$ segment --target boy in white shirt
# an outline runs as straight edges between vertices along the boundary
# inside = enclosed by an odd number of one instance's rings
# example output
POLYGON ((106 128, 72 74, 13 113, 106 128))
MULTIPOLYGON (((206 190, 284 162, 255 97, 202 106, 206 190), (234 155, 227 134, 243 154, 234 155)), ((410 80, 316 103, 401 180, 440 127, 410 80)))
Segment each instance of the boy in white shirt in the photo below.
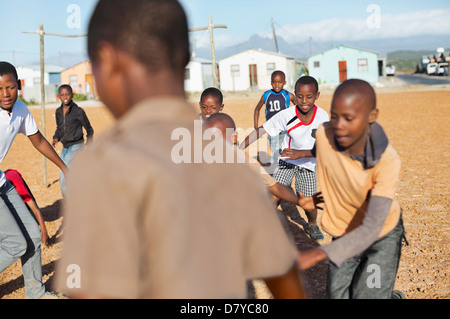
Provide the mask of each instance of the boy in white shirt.
MULTIPOLYGON (((317 81, 313 77, 307 76, 303 76, 298 79, 295 86, 295 92, 296 106, 280 111, 249 135, 241 145, 241 149, 244 149, 260 137, 267 133, 271 136, 275 136, 282 132, 286 133, 283 143, 278 164, 274 171, 273 176, 279 183, 287 186, 291 185, 293 177, 295 176, 295 188, 297 193, 302 193, 306 196, 313 196, 317 191, 317 184, 315 168, 316 166, 316 160, 314 156, 315 148, 315 133, 320 124, 329 121, 329 117, 327 112, 321 108, 315 105, 315 101, 319 98, 320 94, 317 81)), ((308 219, 308 227, 306 231, 314 241, 318 241, 324 238, 317 224, 317 209, 304 211, 308 219)))
MULTIPOLYGON (((35 299, 43 297, 45 293, 45 289, 42 279, 41 252, 41 235, 39 226, 29 212, 13 185, 5 177, 5 175, 0 169, 0 274, 20 257, 21 258, 26 294, 26 298, 35 299)), ((18 133, 26 135, 37 150, 54 163, 66 174, 67 168, 53 148, 40 132, 34 119, 25 104, 17 99, 20 85, 15 67, 7 62, 0 62, 0 163, 6 155, 18 133)))

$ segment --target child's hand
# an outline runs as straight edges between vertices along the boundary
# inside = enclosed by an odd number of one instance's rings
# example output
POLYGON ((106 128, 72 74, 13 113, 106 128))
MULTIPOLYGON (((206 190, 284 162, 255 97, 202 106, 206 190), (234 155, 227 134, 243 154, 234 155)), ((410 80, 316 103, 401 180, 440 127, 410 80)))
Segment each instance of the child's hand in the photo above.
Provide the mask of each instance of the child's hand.
POLYGON ((315 249, 311 249, 303 251, 299 251, 297 261, 298 261, 298 265, 301 270, 305 270, 310 268, 314 266, 319 262, 323 260, 327 259, 327 256, 323 250, 316 248, 315 249))
POLYGON ((317 205, 324 203, 323 197, 320 191, 319 193, 318 193, 310 197, 305 197, 303 193, 299 193, 300 197, 298 201, 298 205, 303 208, 301 209, 307 210, 311 210, 318 209, 320 210, 324 208, 317 205))
POLYGON ((52 141, 52 145, 54 148, 59 141, 57 139, 53 139, 52 141))
POLYGON ((293 149, 286 148, 280 153, 280 157, 284 157, 286 159, 290 160, 294 160, 302 157, 301 151, 293 149))
POLYGON ((43 246, 47 246, 48 244, 49 239, 48 234, 46 228, 45 230, 41 232, 42 239, 41 243, 43 246))

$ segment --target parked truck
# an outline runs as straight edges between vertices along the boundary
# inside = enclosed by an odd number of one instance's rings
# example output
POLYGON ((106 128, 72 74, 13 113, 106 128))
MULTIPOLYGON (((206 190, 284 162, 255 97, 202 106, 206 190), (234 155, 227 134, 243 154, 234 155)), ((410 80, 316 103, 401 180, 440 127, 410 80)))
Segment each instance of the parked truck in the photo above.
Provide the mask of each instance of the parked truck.
POLYGON ((442 48, 438 48, 435 55, 427 56, 422 56, 421 63, 421 71, 429 75, 440 75, 449 76, 449 63, 450 57, 445 57, 445 50, 442 48))

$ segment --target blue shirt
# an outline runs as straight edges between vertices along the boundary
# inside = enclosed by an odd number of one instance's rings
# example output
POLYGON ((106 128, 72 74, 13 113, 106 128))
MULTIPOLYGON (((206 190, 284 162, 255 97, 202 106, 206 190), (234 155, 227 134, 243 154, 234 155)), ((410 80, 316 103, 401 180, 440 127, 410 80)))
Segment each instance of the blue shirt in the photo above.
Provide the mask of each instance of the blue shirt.
POLYGON ((274 115, 280 111, 289 108, 290 102, 290 93, 284 89, 278 93, 271 89, 267 91, 263 94, 265 106, 265 117, 267 122, 270 118, 274 115))

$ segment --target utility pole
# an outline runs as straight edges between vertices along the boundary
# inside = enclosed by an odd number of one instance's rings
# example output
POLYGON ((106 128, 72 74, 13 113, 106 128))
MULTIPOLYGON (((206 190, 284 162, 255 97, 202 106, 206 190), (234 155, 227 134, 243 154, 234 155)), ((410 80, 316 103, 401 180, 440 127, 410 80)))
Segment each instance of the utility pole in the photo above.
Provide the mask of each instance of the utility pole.
POLYGON ((209 25, 206 27, 204 27, 189 29, 190 32, 200 31, 209 30, 210 35, 211 53, 212 57, 213 73, 214 86, 218 89, 218 83, 217 74, 216 63, 215 50, 213 33, 213 29, 220 28, 227 28, 227 26, 225 25, 213 25, 212 22, 212 18, 213 17, 209 16, 209 25))
MULTIPOLYGON (((44 54, 44 35, 50 35, 64 37, 82 37, 88 35, 66 35, 54 33, 50 33, 44 32, 43 24, 39 24, 39 31, 22 31, 22 33, 27 33, 38 34, 40 38, 40 72, 41 100, 41 107, 42 129, 42 135, 46 138, 46 133, 45 110, 45 87, 44 78, 45 72, 44 74, 45 69, 44 54)), ((43 182, 45 187, 48 187, 47 180, 47 174, 46 159, 43 155, 43 182)))
POLYGON ((312 38, 310 35, 309 40, 309 56, 313 55, 312 54, 312 38))
POLYGON ((274 21, 272 17, 272 21, 271 25, 272 23, 272 28, 274 43, 276 52, 279 53, 280 53, 279 49, 276 35, 274 25, 274 21))

